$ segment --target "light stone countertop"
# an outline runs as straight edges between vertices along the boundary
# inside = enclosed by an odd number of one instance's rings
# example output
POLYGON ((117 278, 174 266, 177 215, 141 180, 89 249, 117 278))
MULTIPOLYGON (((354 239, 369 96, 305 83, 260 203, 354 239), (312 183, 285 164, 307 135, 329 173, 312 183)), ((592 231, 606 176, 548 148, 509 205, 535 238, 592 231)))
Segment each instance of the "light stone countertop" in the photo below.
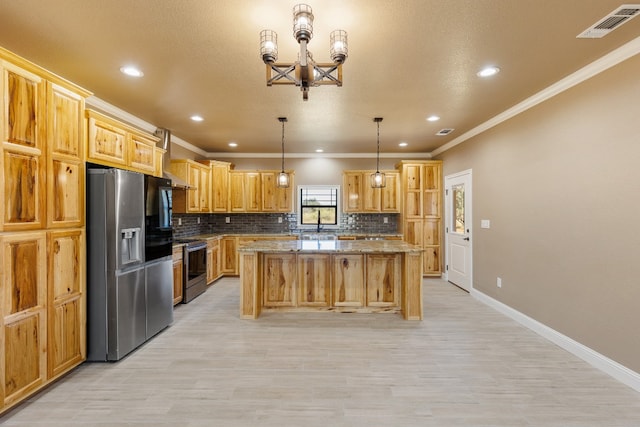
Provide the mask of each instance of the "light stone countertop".
POLYGON ((334 253, 416 253, 423 252, 423 248, 398 240, 308 240, 274 241, 265 240, 249 243, 238 248, 238 252, 257 252, 268 253, 291 252, 304 252, 315 253, 319 252, 334 253))

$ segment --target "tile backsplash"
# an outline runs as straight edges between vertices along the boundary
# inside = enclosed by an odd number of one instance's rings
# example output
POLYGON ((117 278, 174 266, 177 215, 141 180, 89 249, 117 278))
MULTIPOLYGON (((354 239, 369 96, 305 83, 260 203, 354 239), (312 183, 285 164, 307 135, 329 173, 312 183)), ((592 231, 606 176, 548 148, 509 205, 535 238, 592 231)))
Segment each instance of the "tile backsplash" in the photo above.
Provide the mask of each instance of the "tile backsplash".
MULTIPOLYGON (((300 232, 297 228, 297 217, 296 213, 252 214, 173 214, 174 237, 180 238, 192 235, 214 233, 226 233, 230 234, 239 233, 283 233, 300 232)), ((339 232, 343 233, 372 234, 394 234, 399 232, 399 214, 392 214, 342 213, 339 232), (386 217, 387 223, 383 222, 386 217)))

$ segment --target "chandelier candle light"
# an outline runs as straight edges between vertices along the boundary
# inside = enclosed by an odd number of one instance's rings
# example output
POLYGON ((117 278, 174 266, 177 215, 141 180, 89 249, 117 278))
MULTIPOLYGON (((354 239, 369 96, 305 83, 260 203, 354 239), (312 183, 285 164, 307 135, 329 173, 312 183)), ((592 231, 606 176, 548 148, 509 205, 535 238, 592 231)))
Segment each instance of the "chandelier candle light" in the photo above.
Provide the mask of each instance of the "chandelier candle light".
POLYGON ((313 59, 312 54, 306 48, 313 35, 313 23, 314 17, 311 6, 304 4, 299 4, 293 7, 293 34, 300 46, 299 61, 287 63, 276 63, 278 57, 277 32, 270 30, 263 30, 260 34, 260 50, 263 61, 266 65, 266 75, 267 87, 276 84, 293 84, 301 88, 303 95, 303 100, 308 100, 309 87, 313 86, 328 85, 342 86, 342 66, 348 55, 347 33, 343 30, 335 30, 330 33, 330 56, 333 63, 316 63, 313 59))
POLYGON ((372 188, 384 188, 386 185, 386 179, 385 174, 379 171, 380 144, 380 122, 384 119, 380 117, 377 117, 373 119, 377 124, 377 155, 376 172, 370 175, 370 182, 372 188))
POLYGON ((278 119, 282 124, 282 160, 281 171, 278 175, 276 185, 277 188, 288 188, 290 184, 290 179, 289 174, 285 172, 284 167, 284 123, 288 121, 286 117, 279 117, 278 119))

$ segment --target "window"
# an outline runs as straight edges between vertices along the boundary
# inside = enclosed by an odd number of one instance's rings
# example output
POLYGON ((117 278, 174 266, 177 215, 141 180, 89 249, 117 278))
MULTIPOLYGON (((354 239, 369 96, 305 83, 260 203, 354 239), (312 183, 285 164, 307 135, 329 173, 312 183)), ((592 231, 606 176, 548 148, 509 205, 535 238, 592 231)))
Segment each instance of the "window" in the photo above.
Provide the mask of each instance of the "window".
POLYGON ((329 228, 334 228, 339 226, 339 186, 299 186, 299 207, 298 224, 302 227, 316 227, 321 226, 329 228))

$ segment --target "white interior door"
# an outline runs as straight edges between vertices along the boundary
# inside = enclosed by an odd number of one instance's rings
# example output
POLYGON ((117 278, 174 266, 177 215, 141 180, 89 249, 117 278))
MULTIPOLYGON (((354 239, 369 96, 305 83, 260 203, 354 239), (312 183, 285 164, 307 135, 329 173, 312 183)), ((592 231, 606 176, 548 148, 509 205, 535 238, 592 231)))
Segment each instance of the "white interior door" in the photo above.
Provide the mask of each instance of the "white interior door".
POLYGON ((446 236, 446 266, 447 280, 465 290, 470 291, 472 284, 472 246, 471 242, 472 230, 472 211, 471 206, 472 188, 471 184, 472 180, 471 170, 461 172, 445 177, 445 212, 446 224, 445 228, 446 236))

